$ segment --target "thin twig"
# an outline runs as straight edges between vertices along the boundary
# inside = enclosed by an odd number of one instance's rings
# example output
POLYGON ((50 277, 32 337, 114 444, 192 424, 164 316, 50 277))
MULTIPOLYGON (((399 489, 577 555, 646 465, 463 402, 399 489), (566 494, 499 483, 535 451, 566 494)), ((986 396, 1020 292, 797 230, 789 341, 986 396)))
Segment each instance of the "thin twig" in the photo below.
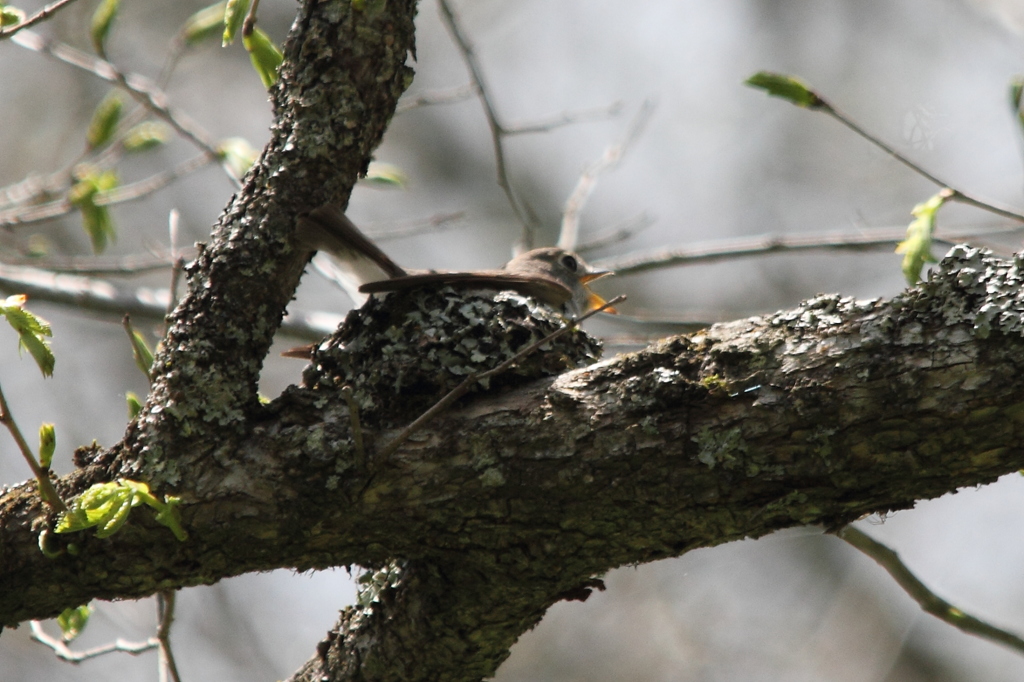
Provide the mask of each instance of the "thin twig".
MULTIPOLYGON (((170 111, 166 94, 150 79, 138 74, 122 72, 107 60, 99 59, 65 44, 48 40, 33 32, 26 29, 12 38, 13 42, 25 48, 51 56, 59 60, 87 71, 106 81, 118 84, 137 101, 191 142, 213 160, 221 160, 215 144, 201 128, 183 113, 170 111)), ((222 167, 236 187, 240 187, 240 182, 226 168, 222 162, 222 167)))
POLYGON ((9 266, 14 268, 25 267, 46 271, 55 274, 66 274, 86 276, 119 276, 124 277, 140 275, 169 268, 174 264, 165 257, 138 254, 110 259, 99 259, 92 257, 71 258, 58 260, 41 257, 28 257, 12 258, 0 255, 0 270, 4 266, 9 266))
POLYGON ((874 560, 888 572, 911 598, 915 600, 924 611, 963 631, 1009 647, 1024 653, 1024 639, 1012 633, 994 626, 966 613, 939 597, 920 581, 900 559, 896 552, 883 544, 876 541, 853 526, 847 525, 837 533, 839 537, 874 560))
POLYGON ((180 678, 169 639, 171 626, 173 622, 176 599, 176 591, 168 590, 157 593, 158 614, 158 624, 157 633, 155 638, 159 644, 160 670, 160 682, 180 682, 180 678))
POLYGON ((503 128, 503 133, 510 136, 515 135, 549 132, 558 128, 583 122, 599 120, 604 120, 617 115, 623 110, 624 105, 620 100, 606 106, 572 112, 566 112, 533 122, 520 124, 509 124, 503 128))
POLYGON ((111 643, 80 652, 72 651, 65 642, 50 635, 44 631, 40 622, 34 620, 30 622, 31 630, 31 638, 50 648, 60 659, 73 663, 79 663, 86 660, 110 653, 119 652, 138 655, 155 648, 159 647, 159 642, 155 636, 142 642, 129 642, 120 638, 111 643))
POLYGON ((173 168, 153 175, 146 179, 114 188, 97 194, 95 200, 96 206, 109 206, 139 199, 149 195, 179 179, 219 160, 211 159, 205 155, 200 155, 182 162, 173 168))
POLYGON ((8 429, 15 441, 21 453, 35 476, 42 500, 53 509, 62 512, 67 512, 68 508, 55 489, 49 475, 49 469, 41 466, 21 432, 14 419, 1 388, 0 390, 0 422, 8 429))
POLYGON ((130 292, 122 291, 108 281, 74 275, 60 275, 35 268, 0 265, 0 291, 24 293, 31 298, 67 305, 80 309, 116 315, 119 320, 125 313, 147 319, 164 320, 165 296, 148 288, 130 292))
POLYGON ((51 3, 23 21, 6 29, 0 30, 0 40, 6 39, 14 34, 35 24, 44 21, 61 9, 76 1, 74 0, 58 0, 55 2, 51 3))
POLYGON ((243 37, 250 37, 255 28, 256 20, 256 15, 259 3, 259 0, 252 0, 243 23, 242 32, 243 37))
MULTIPOLYGON (((96 206, 110 206, 142 199, 183 177, 215 162, 204 154, 179 163, 176 167, 163 171, 141 181, 117 187, 111 190, 97 193, 95 200, 96 206)), ((20 206, 0 212, 0 228, 9 228, 43 222, 74 213, 77 209, 67 197, 43 204, 20 206)))
MULTIPOLYGON (((598 267, 614 271, 618 275, 634 274, 654 269, 772 254, 810 250, 863 250, 893 246, 904 239, 906 234, 905 228, 883 228, 851 232, 821 233, 805 235, 764 235, 732 240, 725 240, 673 249, 661 249, 656 251, 603 260, 593 263, 598 267)), ((984 234, 1012 233, 1024 229, 1020 225, 1001 228, 964 229, 935 236, 934 242, 952 244, 984 234)))
POLYGON ((457 103, 468 100, 477 94, 477 88, 472 84, 467 84, 446 90, 427 92, 401 99, 396 107, 395 115, 401 114, 417 108, 436 105, 457 103))
POLYGON ((170 251, 174 260, 169 288, 169 294, 167 306, 167 314, 170 315, 173 311, 177 304, 178 297, 177 293, 179 281, 184 269, 185 261, 184 257, 177 254, 177 248, 180 218, 180 212, 176 209, 172 209, 169 214, 168 222, 170 251))
POLYGON ((481 101, 490 130, 497 168, 497 182, 504 192, 514 212, 522 224, 524 232, 524 244, 532 243, 532 221, 525 206, 517 197, 511 185, 505 156, 504 143, 505 130, 500 121, 489 90, 486 84, 482 70, 471 43, 464 34, 457 17, 448 0, 438 0, 441 15, 469 70, 477 94, 481 101))
POLYGON ((585 169, 564 206, 558 246, 563 249, 574 250, 578 239, 579 216, 601 173, 614 169, 620 162, 630 147, 638 138, 649 121, 654 108, 653 103, 648 100, 644 102, 631 123, 624 138, 619 142, 606 148, 601 158, 585 169))
POLYGON ((464 395, 475 383, 498 375, 542 346, 552 341, 566 333, 588 318, 627 299, 625 295, 620 295, 537 341, 493 368, 481 373, 472 373, 463 381, 400 432, 380 453, 381 460, 386 460, 414 433, 464 395))
MULTIPOLYGON (((0 264, 0 291, 25 294, 34 299, 111 316, 119 321, 126 312, 134 318, 161 322, 165 321, 169 291, 146 288, 131 290, 122 289, 105 280, 72 275, 62 275, 35 268, 0 264)), ((341 319, 336 313, 291 310, 283 321, 280 332, 292 338, 309 341, 319 341, 334 331, 341 319)))
POLYGON ((829 115, 861 137, 878 147, 891 157, 933 183, 952 192, 950 199, 976 207, 1013 220, 1024 222, 1024 215, 980 200, 973 196, 952 187, 950 185, 901 154, 893 148, 859 126, 852 119, 815 93, 819 101, 812 109, 821 111, 829 115))
POLYGON ((57 172, 46 175, 33 173, 21 180, 0 188, 0 207, 6 207, 20 205, 27 203, 34 203, 49 196, 66 191, 69 167, 57 172))
POLYGON ((654 219, 646 213, 642 213, 632 218, 593 236, 590 240, 578 244, 574 250, 580 254, 584 254, 624 242, 630 239, 654 224, 654 219))
POLYGON ((367 229, 367 231, 375 242, 399 239, 426 233, 434 233, 446 228, 453 227, 466 217, 463 211, 445 214, 439 214, 425 220, 417 220, 384 230, 367 229))
MULTIPOLYGON (((45 176, 31 175, 25 179, 0 189, 1 205, 6 207, 15 206, 34 205, 51 196, 66 193, 73 180, 73 171, 91 155, 90 165, 96 167, 111 167, 124 156, 123 144, 108 143, 105 147, 99 150, 86 147, 76 156, 65 163, 62 168, 45 176)), ((148 110, 141 106, 137 106, 120 121, 117 127, 118 132, 110 137, 113 143, 123 141, 124 132, 129 130, 148 115, 148 110)))
POLYGON ((27 225, 47 221, 73 213, 76 209, 66 196, 60 199, 42 204, 26 206, 21 206, 5 211, 0 211, 0 228, 7 229, 22 225, 27 225))
POLYGON ((184 257, 179 256, 174 262, 172 269, 169 293, 166 309, 167 315, 170 315, 176 307, 178 302, 178 287, 186 262, 184 257))

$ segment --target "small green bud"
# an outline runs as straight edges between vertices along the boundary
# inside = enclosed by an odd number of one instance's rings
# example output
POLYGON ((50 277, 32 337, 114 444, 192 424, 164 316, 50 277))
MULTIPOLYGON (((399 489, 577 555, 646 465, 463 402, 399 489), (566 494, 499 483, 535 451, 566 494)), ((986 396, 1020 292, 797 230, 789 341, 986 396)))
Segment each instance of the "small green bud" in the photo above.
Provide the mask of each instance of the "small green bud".
POLYGON ((52 462, 52 458, 55 451, 55 446, 56 442, 54 425, 50 423, 45 423, 40 426, 39 433, 39 459, 41 467, 45 470, 49 470, 52 462))
POLYGON ((119 9, 120 0, 102 0, 92 17, 91 24, 91 36, 94 48, 98 54, 105 55, 105 44, 114 20, 119 9))
POLYGON ((248 36, 243 35, 243 45, 250 55, 251 61, 266 88, 270 88, 278 79, 277 70, 283 60, 283 55, 265 32, 257 28, 248 36))
POLYGON ((223 19, 224 23, 224 28, 221 45, 225 47, 233 43, 238 31, 241 27, 250 5, 250 0, 227 0, 223 19))

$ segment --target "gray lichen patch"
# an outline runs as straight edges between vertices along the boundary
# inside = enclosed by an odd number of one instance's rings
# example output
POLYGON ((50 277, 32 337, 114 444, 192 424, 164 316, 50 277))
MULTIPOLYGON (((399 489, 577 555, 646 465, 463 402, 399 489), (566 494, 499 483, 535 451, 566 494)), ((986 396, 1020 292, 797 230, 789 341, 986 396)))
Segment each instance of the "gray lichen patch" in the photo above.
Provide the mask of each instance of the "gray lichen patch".
POLYGON ((923 303, 935 306, 948 325, 970 324, 977 338, 988 338, 994 331, 1024 337, 1024 256, 1017 254, 1010 260, 996 257, 989 250, 958 245, 950 250, 921 286, 917 295, 905 297, 917 310, 923 303))
MULTIPOLYGON (((362 418, 371 423, 408 420, 410 414, 427 408, 470 375, 492 369, 521 350, 568 324, 561 315, 529 298, 505 291, 491 296, 468 294, 447 287, 394 293, 384 298, 372 298, 363 308, 351 312, 337 331, 314 351, 311 365, 304 371, 303 384, 316 391, 336 391, 347 385, 351 387, 362 418)), ((514 364, 509 370, 474 390, 484 390, 523 383, 541 377, 554 375, 595 362, 601 355, 601 343, 578 328, 572 330, 514 364)))

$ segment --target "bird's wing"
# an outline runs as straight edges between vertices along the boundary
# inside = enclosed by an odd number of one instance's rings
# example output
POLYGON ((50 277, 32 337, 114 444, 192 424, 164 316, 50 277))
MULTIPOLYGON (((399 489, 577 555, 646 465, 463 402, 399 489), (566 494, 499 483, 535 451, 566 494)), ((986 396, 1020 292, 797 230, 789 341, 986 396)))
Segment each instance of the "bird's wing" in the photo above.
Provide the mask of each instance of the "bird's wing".
POLYGON ((561 307, 572 298, 572 292, 559 282, 512 274, 499 270, 489 270, 478 272, 434 272, 409 275, 368 283, 359 287, 360 292, 369 294, 407 290, 427 286, 448 285, 459 288, 476 288, 494 290, 511 290, 527 296, 531 296, 555 307, 561 307))
POLYGON ((374 281, 384 278, 405 276, 406 271, 389 258, 384 252, 371 241, 349 220, 338 206, 331 204, 324 204, 306 215, 298 217, 295 236, 298 243, 310 249, 327 252, 340 261, 354 263, 348 268, 354 272, 369 277, 364 281, 374 281))

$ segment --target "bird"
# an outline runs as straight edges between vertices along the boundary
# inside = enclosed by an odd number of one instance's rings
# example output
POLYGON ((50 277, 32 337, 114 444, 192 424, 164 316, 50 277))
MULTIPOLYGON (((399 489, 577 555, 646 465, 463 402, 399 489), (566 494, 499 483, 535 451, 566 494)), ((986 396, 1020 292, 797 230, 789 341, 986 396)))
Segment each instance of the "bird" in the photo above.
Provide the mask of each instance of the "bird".
MULTIPOLYGON (((463 289, 511 290, 536 299, 569 316, 575 317, 606 305, 605 300, 589 288, 589 283, 614 273, 592 267, 575 253, 556 247, 537 248, 518 255, 500 269, 457 272, 408 270, 398 265, 358 229, 336 204, 325 204, 297 218, 296 239, 302 247, 331 254, 335 260, 328 266, 357 303, 365 301, 365 294, 378 294, 427 287, 450 286, 463 289)), ((604 312, 617 313, 613 307, 607 307, 604 312)))

